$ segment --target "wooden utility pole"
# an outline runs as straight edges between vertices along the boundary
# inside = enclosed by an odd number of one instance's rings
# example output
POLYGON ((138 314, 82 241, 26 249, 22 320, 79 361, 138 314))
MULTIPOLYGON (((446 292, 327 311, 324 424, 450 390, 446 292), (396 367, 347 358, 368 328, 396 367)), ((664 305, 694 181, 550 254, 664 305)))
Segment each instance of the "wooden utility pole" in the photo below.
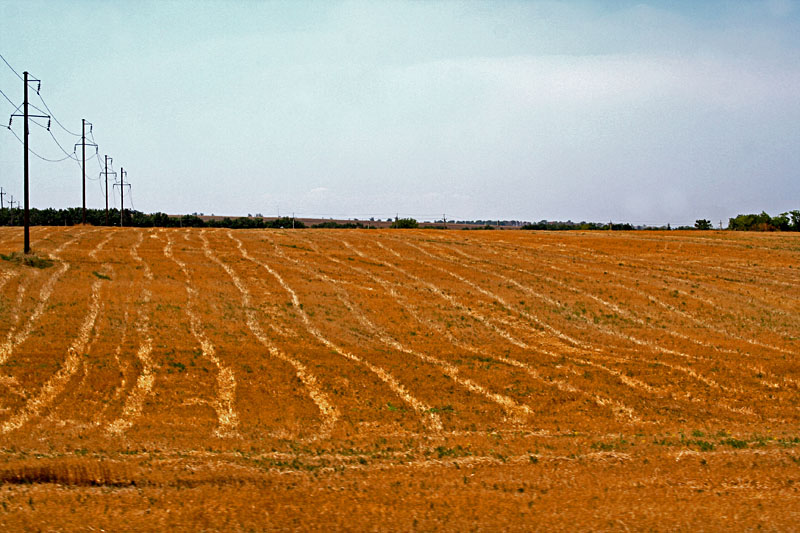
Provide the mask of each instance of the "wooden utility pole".
MULTIPOLYGON (((105 224, 106 226, 110 225, 109 213, 108 192, 108 177, 109 173, 108 168, 109 160, 113 162, 113 158, 109 158, 109 156, 105 155, 105 168, 104 172, 105 176, 105 212, 106 210, 105 224)), ((112 171, 110 174, 115 175, 117 173, 112 171)))
MULTIPOLYGON (((24 161, 24 213, 23 217, 24 225, 24 253, 29 255, 30 251, 29 218, 29 118, 51 118, 46 115, 30 115, 29 111, 28 94, 28 86, 30 82, 39 82, 39 88, 41 84, 40 80, 29 77, 29 73, 25 70, 23 79, 24 87, 23 115, 13 114, 10 117, 22 116, 24 120, 23 133, 24 161)), ((8 123, 10 128, 11 122, 8 123)), ((39 89, 37 87, 37 94, 39 89)), ((13 204, 13 198, 11 202, 13 204)))
POLYGON ((110 225, 109 224, 109 218, 108 195, 108 157, 109 156, 105 155, 105 172, 104 170, 105 178, 105 202, 106 200, 105 209, 105 215, 106 213, 105 222, 106 226, 110 225))
POLYGON ((29 139, 29 126, 28 122, 29 118, 28 105, 28 73, 26 70, 24 73, 24 128, 23 132, 24 136, 24 227, 24 253, 29 255, 30 251, 29 220, 29 149, 28 145, 29 139))
MULTIPOLYGON (((82 132, 80 145, 82 146, 82 223, 86 225, 86 156, 85 149, 87 145, 85 128, 87 124, 90 126, 90 132, 92 131, 93 125, 82 118, 82 132)), ((97 150, 97 144, 93 143, 88 143, 89 146, 94 146, 97 150)), ((77 147, 78 143, 74 146, 77 147)))
POLYGON ((4 207, 3 198, 6 193, 5 192, 1 186, 0 188, 0 209, 3 209, 4 207))
POLYGON ((121 198, 120 221, 120 227, 123 227, 124 203, 124 186, 125 188, 124 179, 126 172, 121 166, 120 175, 120 188, 121 198))
POLYGON ((85 146, 86 148, 85 139, 85 130, 86 120, 82 118, 82 223, 86 224, 86 167, 85 146))

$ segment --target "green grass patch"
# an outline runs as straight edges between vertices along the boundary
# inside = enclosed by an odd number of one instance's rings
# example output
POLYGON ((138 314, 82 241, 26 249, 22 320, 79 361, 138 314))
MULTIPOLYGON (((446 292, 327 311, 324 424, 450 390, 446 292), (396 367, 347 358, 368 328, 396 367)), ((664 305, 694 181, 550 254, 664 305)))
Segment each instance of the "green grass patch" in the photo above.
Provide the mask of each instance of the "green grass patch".
POLYGON ((14 252, 8 255, 0 254, 0 258, 6 261, 21 265, 42 269, 51 267, 55 264, 53 259, 38 256, 34 254, 23 254, 18 252, 14 252))
POLYGON ((733 448, 739 449, 743 449, 749 447, 746 441, 733 438, 728 438, 720 441, 720 444, 729 446, 733 448))
POLYGON ((108 276, 104 274, 100 273, 96 271, 93 271, 92 274, 98 278, 101 279, 106 280, 110 280, 112 279, 108 276))
POLYGON ((471 450, 462 447, 459 444, 454 447, 439 446, 434 450, 439 458, 452 457, 462 457, 474 455, 471 450))

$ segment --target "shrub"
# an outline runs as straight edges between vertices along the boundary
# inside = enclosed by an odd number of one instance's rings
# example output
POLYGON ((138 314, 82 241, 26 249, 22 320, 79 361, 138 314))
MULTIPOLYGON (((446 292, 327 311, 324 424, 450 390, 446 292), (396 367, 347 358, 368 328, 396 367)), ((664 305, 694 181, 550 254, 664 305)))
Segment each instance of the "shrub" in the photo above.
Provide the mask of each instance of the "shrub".
POLYGON ((418 223, 415 219, 411 218, 403 218, 401 219, 397 219, 392 223, 391 228, 400 229, 415 229, 419 227, 418 223))
POLYGON ((695 223, 694 227, 699 230, 711 230, 713 226, 712 225, 711 221, 706 219, 698 219, 695 223))

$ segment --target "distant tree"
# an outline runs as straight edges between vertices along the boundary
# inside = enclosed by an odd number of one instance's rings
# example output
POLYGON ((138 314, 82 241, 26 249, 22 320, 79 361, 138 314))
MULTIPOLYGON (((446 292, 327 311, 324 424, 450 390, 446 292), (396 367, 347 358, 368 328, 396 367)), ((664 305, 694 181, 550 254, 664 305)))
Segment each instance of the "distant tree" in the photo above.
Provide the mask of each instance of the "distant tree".
POLYGON ((704 219, 698 219, 695 223, 694 227, 699 230, 710 230, 714 227, 713 226, 710 220, 704 219))
POLYGON ((782 231, 786 231, 790 230, 791 226, 789 215, 789 213, 783 213, 779 215, 771 218, 770 224, 774 227, 782 231))
POLYGON ((779 228, 772 224, 773 220, 765 211, 760 214, 741 214, 734 218, 729 219, 728 229, 739 231, 773 231, 779 228))
POLYGON ((800 210, 791 210, 789 214, 791 221, 791 230, 796 231, 800 231, 800 210))
POLYGON ((391 228, 402 229, 413 229, 418 228, 418 223, 415 219, 411 218, 399 218, 391 224, 391 228))

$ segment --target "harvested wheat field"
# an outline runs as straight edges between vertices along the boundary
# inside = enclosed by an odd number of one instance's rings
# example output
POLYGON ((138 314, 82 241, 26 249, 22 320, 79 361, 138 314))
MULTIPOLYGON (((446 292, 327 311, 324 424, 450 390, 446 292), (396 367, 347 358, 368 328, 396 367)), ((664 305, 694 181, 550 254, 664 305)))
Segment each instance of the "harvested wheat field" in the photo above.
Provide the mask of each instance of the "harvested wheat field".
MULTIPOLYGON (((727 232, 537 233, 501 231, 107 229, 101 227, 32 228, 33 251, 55 261, 45 269, 0 260, 0 530, 282 530, 286 529, 427 530, 797 529, 800 519, 800 244, 796 235, 758 235, 727 232)), ((0 252, 7 254, 20 248, 20 229, 0 229, 0 252)))

